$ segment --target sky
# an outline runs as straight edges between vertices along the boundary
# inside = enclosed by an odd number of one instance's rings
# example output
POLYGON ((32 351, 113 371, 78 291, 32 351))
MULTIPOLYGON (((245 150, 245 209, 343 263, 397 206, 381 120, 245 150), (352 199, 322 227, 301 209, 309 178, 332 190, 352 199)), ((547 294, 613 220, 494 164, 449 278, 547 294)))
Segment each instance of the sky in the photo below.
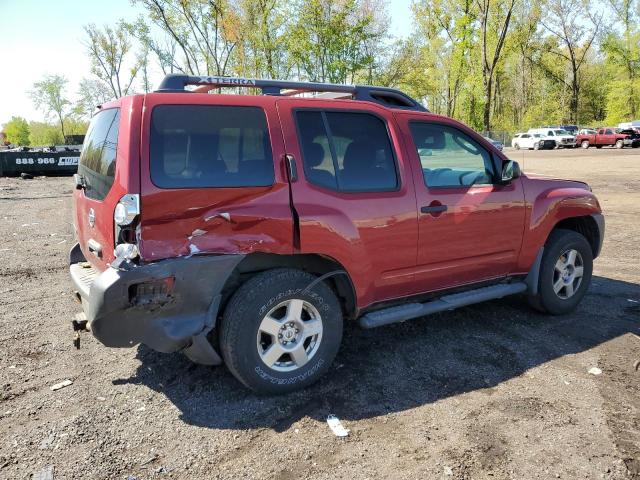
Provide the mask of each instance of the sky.
MULTIPOLYGON (((84 36, 83 26, 90 23, 99 25, 116 23, 121 17, 131 21, 144 12, 140 7, 131 5, 130 0, 0 0, 0 125, 5 124, 13 115, 39 121, 44 119, 43 114, 35 109, 28 94, 33 84, 47 74, 62 74, 69 80, 68 89, 71 99, 82 77, 90 77, 90 62, 82 43, 84 36)), ((390 34, 396 36, 406 36, 411 30, 410 0, 388 0, 388 9, 390 16, 390 34)), ((153 78, 153 84, 157 85, 162 78, 153 78)))

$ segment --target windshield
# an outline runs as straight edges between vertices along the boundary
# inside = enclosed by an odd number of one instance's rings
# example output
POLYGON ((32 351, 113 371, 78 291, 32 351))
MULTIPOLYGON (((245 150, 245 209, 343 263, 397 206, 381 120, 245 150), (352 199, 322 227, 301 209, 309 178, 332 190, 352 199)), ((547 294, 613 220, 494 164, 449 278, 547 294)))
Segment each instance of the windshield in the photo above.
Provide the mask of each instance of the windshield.
POLYGON ((541 138, 544 136, 541 134, 534 134, 533 136, 537 138, 541 138))
POLYGON ((555 134, 558 135, 569 135, 569 133, 567 131, 563 130, 555 130, 555 134))

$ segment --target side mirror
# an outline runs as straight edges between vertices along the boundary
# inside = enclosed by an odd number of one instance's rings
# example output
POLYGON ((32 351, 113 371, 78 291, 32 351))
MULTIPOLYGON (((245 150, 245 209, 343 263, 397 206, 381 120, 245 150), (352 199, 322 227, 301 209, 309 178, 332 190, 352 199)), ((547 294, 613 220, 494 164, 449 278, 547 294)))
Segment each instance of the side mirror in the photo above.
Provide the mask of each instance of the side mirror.
POLYGON ((521 175, 521 171, 518 163, 509 159, 508 161, 504 162, 503 165, 501 175, 501 183, 506 184, 510 183, 511 181, 520 177, 521 175))

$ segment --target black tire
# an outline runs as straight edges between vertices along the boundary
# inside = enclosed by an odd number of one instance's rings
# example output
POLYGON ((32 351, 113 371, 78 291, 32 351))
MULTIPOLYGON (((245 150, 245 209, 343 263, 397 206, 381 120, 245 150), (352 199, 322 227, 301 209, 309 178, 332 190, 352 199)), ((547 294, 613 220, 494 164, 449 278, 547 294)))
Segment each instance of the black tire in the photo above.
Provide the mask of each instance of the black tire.
POLYGON ((554 315, 566 314, 574 310, 587 292, 591 281, 593 265, 593 253, 590 245, 584 236, 574 231, 562 229, 555 229, 550 235, 545 245, 539 276, 537 295, 529 297, 530 305, 541 311, 554 315), (567 250, 574 250, 578 252, 582 262, 583 274, 582 279, 572 296, 568 298, 561 298, 554 290, 554 278, 556 274, 555 264, 567 250))
POLYGON ((536 150, 539 150, 540 146, 540 143, 538 142, 536 142, 533 147, 535 151, 536 150))
MULTIPOLYGON (((342 339, 343 321, 341 307, 335 294, 325 282, 319 282, 309 291, 304 291, 317 277, 299 270, 282 268, 266 271, 258 274, 246 281, 235 293, 226 306, 220 326, 220 348, 224 361, 231 372, 238 380, 251 389, 260 394, 281 394, 304 388, 315 382, 328 370, 338 351, 342 339), (315 308, 321 317, 322 327, 322 336, 316 351, 305 364, 292 371, 281 371, 268 366, 262 359, 258 348, 258 335, 261 322, 270 311, 282 303, 294 299, 299 299, 315 308)), ((272 340, 274 345, 278 340, 274 336, 272 340)), ((285 356, 278 359, 294 358, 285 356)))

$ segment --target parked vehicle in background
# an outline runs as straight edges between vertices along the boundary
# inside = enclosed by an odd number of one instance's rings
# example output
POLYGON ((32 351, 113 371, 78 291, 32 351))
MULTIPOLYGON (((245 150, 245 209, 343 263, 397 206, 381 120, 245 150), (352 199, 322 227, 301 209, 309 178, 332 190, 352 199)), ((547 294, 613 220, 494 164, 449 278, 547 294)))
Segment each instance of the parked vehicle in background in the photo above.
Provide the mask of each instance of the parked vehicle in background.
POLYGON ((640 130, 640 120, 633 120, 635 121, 627 122, 623 122, 618 124, 618 128, 625 129, 632 129, 637 131, 640 130))
POLYGON ((541 149, 552 149, 556 147, 556 141, 539 134, 521 133, 517 133, 513 138, 510 145, 517 150, 521 149, 532 149, 536 150, 541 149))
POLYGON ((547 126, 543 126, 539 128, 541 128, 557 130, 563 130, 573 136, 577 135, 579 128, 578 126, 574 125, 549 125, 547 126))
MULTIPOLYGON (((583 128, 579 130, 578 135, 588 135, 595 134, 597 133, 597 129, 587 128, 583 128)), ((579 142, 577 141, 576 140, 576 144, 579 145, 579 142)))
POLYGON ((431 113, 402 92, 390 88, 168 74, 157 92, 124 97, 103 105, 91 121, 75 179, 74 224, 78 242, 70 252, 70 275, 83 311, 76 316, 78 331, 88 322, 92 334, 107 347, 132 347, 141 343, 161 352, 182 352, 196 362, 211 365, 225 364, 240 382, 259 393, 284 393, 313 384, 330 368, 342 341, 343 321, 354 320, 363 328, 378 327, 513 294, 526 294, 533 308, 556 316, 574 310, 589 288, 594 258, 599 255, 604 235, 604 219, 597 199, 586 183, 521 174, 519 165, 491 146, 482 136, 455 120, 431 113), (285 91, 344 92, 344 99, 305 98, 281 94, 285 91), (263 94, 207 94, 213 90, 241 85, 263 94))
POLYGON ((593 133, 582 133, 576 137, 577 143, 583 148, 588 148, 591 146, 598 148, 605 146, 613 146, 617 148, 630 147, 637 148, 640 144, 640 135, 631 129, 627 129, 623 130, 615 127, 605 127, 599 129, 593 133))
POLYGON ((535 133, 540 134, 547 138, 554 140, 557 148, 572 148, 576 146, 576 141, 575 136, 570 134, 566 131, 562 129, 542 128, 533 128, 528 131, 528 133, 535 133))
POLYGON ((502 151, 504 148, 504 144, 501 142, 497 140, 495 140, 487 136, 482 137, 489 142, 500 151, 502 151))

